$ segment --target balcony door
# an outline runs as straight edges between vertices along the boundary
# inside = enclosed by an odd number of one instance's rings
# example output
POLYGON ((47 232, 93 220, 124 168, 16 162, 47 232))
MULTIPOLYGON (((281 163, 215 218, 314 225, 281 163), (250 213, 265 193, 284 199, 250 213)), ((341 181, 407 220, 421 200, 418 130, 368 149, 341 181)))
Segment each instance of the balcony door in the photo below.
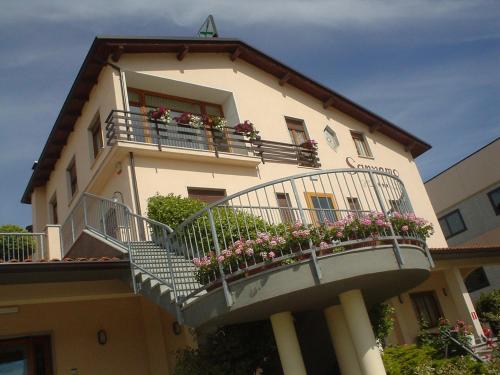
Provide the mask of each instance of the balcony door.
POLYGON ((0 374, 17 375, 52 375, 51 349, 49 336, 37 336, 31 337, 3 340, 0 340, 0 374))
POLYGON ((142 90, 130 88, 128 91, 129 95, 129 103, 131 111, 141 113, 143 119, 141 127, 143 131, 137 133, 136 138, 139 142, 142 136, 144 142, 158 143, 159 141, 163 145, 168 146, 206 150, 212 149, 215 142, 219 151, 229 151, 229 147, 225 133, 217 133, 213 134, 210 130, 203 127, 197 129, 192 127, 187 124, 181 124, 174 119, 179 116, 184 112, 188 112, 198 116, 210 115, 211 116, 224 116, 220 105, 213 104, 187 99, 169 96, 162 94, 147 92, 142 90), (172 123, 168 124, 158 124, 160 136, 158 137, 155 124, 148 122, 146 116, 150 110, 158 108, 163 106, 171 111, 172 123))

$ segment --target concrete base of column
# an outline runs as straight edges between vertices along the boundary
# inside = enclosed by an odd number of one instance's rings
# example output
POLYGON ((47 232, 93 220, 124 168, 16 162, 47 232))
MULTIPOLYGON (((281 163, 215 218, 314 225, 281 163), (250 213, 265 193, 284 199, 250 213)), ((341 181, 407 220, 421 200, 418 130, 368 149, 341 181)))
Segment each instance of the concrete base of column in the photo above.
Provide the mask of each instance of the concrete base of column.
POLYGON ((341 304, 351 336, 359 361, 360 367, 364 375, 382 375, 386 373, 381 356, 378 348, 361 291, 359 290, 353 290, 340 294, 339 297, 341 304))
POLYGON ((291 312, 283 312, 272 315, 270 318, 272 325, 274 335, 278 350, 283 371, 285 375, 307 375, 300 348, 291 312))
POLYGON ((324 313, 329 330, 332 342, 334 347, 337 360, 342 375, 363 375, 359 366, 358 359, 347 324, 344 313, 340 305, 332 306, 324 310, 324 313))

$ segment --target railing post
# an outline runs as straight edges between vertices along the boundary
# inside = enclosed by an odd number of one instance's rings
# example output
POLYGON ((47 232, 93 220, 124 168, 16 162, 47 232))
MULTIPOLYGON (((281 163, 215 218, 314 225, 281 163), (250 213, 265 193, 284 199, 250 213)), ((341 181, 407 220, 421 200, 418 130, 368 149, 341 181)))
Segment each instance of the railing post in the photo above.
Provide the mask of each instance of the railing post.
MULTIPOLYGON (((391 234, 393 238, 393 247, 396 258, 400 267, 405 263, 402 257, 399 244, 396 238, 396 235, 392 226, 392 223, 390 223, 389 227, 391 234)), ((372 171, 368 171, 370 178, 370 180, 374 188, 375 193, 381 209, 385 216, 387 216, 386 208, 377 185, 372 171)))
POLYGON ((74 217, 72 213, 71 215, 71 226, 72 240, 72 244, 74 244, 75 240, 75 234, 74 221, 74 217))
MULTIPOLYGON (((218 237, 213 216, 211 208, 207 210, 211 230, 214 243, 215 250, 217 257, 220 255, 220 246, 218 241, 218 237)), ((232 306, 233 302, 232 297, 229 290, 226 278, 222 264, 218 263, 225 297, 227 306, 232 306)))
MULTIPOLYGON (((297 203, 297 205, 301 219, 302 223, 305 224, 306 220, 305 213, 303 209, 302 205, 295 182, 294 178, 291 178, 290 181, 295 199, 297 203)), ((312 240, 309 240, 309 247, 311 250, 311 257, 318 280, 322 280, 322 273, 318 263, 316 254, 316 250, 313 245, 312 240)))
POLYGON ((107 234, 105 218, 103 203, 102 199, 99 204, 100 210, 101 218, 103 225, 103 234, 106 239, 108 237, 107 234))
MULTIPOLYGON (((134 294, 137 294, 137 286, 135 278, 134 268, 134 264, 133 255, 131 249, 131 244, 130 231, 127 231, 128 235, 127 236, 127 247, 129 256, 129 260, 131 273, 131 280, 133 288, 134 294)), ((127 223, 130 219, 130 215, 128 211, 129 210, 125 210, 125 220, 127 223)))
POLYGON ((85 192, 82 197, 83 210, 84 216, 84 228, 86 228, 88 227, 87 212, 87 206, 86 202, 87 196, 86 198, 85 192))
POLYGON ((177 321, 182 324, 183 320, 182 313, 178 301, 179 300, 178 295, 176 282, 174 273, 175 271, 173 267, 171 256, 172 245, 168 236, 165 228, 162 228, 163 237, 165 245, 165 248, 167 252, 167 260, 170 271, 172 286, 172 291, 173 293, 176 312, 177 321))
POLYGON ((162 147, 161 140, 160 132, 157 120, 154 121, 155 127, 155 128, 157 136, 158 150, 161 151, 162 151, 162 147))
POLYGON ((43 234, 38 234, 37 237, 38 235, 40 245, 41 259, 45 259, 45 255, 44 240, 45 239, 43 234))

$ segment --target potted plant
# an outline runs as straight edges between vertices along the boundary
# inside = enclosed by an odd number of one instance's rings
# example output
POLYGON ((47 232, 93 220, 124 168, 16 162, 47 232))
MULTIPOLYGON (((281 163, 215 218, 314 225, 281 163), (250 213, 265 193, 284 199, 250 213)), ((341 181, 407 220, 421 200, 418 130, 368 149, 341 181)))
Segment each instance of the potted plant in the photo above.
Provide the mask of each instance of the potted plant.
POLYGON ((245 136, 252 140, 256 139, 258 135, 258 131, 255 128, 253 124, 248 120, 246 120, 242 123, 238 123, 234 128, 235 133, 241 135, 245 136))

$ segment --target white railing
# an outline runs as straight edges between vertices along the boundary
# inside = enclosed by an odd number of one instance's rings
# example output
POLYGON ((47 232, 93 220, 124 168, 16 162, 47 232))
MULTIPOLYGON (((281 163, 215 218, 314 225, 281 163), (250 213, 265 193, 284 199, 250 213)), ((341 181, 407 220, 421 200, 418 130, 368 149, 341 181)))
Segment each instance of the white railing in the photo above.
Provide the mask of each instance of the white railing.
POLYGON ((0 262, 17 262, 45 260, 47 256, 45 246, 46 237, 44 233, 31 233, 21 232, 17 233, 11 232, 2 232, 0 235, 0 262))

